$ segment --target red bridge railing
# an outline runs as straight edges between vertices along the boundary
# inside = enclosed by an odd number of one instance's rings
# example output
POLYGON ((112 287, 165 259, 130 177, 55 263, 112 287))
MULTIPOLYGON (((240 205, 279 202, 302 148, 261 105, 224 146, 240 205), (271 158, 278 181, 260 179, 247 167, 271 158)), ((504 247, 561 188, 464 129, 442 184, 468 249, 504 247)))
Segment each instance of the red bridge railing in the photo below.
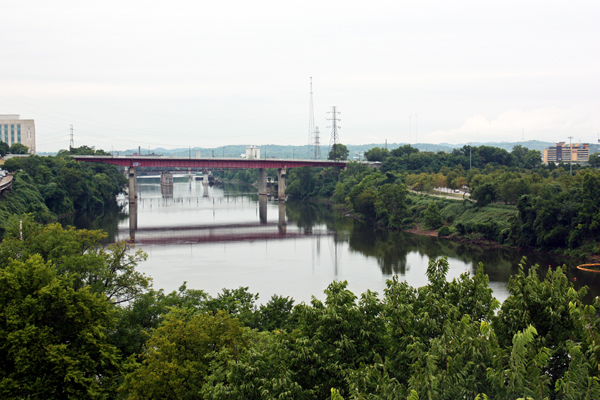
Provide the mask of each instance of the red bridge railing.
POLYGON ((330 167, 345 168, 349 161, 309 160, 277 159, 253 159, 231 158, 187 158, 143 156, 71 156, 78 161, 107 163, 125 167, 171 167, 194 168, 225 168, 238 169, 261 168, 289 168, 310 166, 313 167, 330 167))

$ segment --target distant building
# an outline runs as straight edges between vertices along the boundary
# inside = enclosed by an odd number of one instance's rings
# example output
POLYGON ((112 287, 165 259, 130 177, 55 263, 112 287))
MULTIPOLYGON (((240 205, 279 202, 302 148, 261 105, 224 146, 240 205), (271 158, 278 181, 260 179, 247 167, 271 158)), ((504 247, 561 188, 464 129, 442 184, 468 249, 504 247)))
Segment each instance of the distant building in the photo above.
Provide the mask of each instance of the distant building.
POLYGON ((12 114, 0 114, 0 140, 6 143, 10 146, 15 143, 20 143, 28 147, 30 154, 35 154, 36 150, 35 143, 35 125, 33 119, 20 119, 20 115, 12 114))
POLYGON ((569 144, 565 144, 565 142, 560 142, 553 146, 549 147, 543 150, 543 161, 546 165, 551 162, 555 163, 560 162, 573 162, 580 163, 589 161, 589 144, 585 143, 583 144, 577 143, 569 144))
POLYGON ((246 158, 249 159, 260 159, 260 148, 256 146, 247 146, 246 149, 246 158))

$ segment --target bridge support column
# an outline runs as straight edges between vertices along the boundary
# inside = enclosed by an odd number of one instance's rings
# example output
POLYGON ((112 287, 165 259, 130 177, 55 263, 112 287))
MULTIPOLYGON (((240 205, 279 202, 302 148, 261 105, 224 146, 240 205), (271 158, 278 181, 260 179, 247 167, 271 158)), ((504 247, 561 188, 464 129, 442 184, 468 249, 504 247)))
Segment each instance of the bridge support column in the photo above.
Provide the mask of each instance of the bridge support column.
POLYGON ((280 168, 279 167, 277 177, 278 175, 278 200, 281 201, 285 201, 285 197, 286 177, 286 169, 284 168, 280 168))
POLYGON ((161 186, 173 186, 173 174, 169 171, 162 171, 160 180, 161 182, 161 186))
POLYGON ((266 169, 264 168, 259 168, 258 170, 259 174, 258 179, 258 189, 259 195, 267 195, 267 180, 266 169))
POLYGON ((259 215, 260 223, 262 224, 266 224, 267 222, 267 195, 261 195, 263 194, 259 195, 259 215))
POLYGON ((137 202, 137 176, 135 167, 130 167, 128 171, 129 183, 128 187, 129 191, 129 204, 136 204, 137 202))

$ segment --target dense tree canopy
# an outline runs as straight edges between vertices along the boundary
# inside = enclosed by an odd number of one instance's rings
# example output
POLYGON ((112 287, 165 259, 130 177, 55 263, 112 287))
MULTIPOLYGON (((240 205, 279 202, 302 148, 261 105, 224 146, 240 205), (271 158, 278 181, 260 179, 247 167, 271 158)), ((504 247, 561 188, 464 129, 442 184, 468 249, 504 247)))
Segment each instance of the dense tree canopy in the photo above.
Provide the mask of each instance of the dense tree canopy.
POLYGON ((18 154, 16 155, 23 154, 27 154, 29 150, 30 149, 26 146, 20 143, 13 143, 9 148, 8 152, 11 154, 18 154))
MULTIPOLYGON (((9 217, 13 214, 30 213, 34 214, 39 221, 47 221, 53 217, 84 211, 100 216, 106 210, 117 208, 116 197, 124 188, 127 181, 124 175, 120 173, 115 166, 101 163, 80 163, 70 159, 70 153, 64 152, 58 156, 42 157, 34 155, 21 158, 10 158, 4 163, 3 168, 14 174, 13 190, 5 195, 4 201, 0 202, 0 234, 7 226, 9 217)), ((80 152, 82 148, 72 149, 74 153, 80 152)), ((101 151, 94 151, 94 154, 104 153, 101 151)))
POLYGON ((348 149, 345 145, 341 144, 335 144, 333 145, 332 145, 328 155, 328 159, 331 160, 347 160, 349 154, 349 150, 348 149))

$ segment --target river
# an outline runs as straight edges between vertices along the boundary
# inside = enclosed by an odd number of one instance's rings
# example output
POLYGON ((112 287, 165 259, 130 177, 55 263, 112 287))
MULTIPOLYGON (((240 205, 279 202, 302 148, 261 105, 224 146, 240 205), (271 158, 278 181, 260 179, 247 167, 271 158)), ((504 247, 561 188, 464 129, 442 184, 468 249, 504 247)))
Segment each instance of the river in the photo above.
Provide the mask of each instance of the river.
POLYGON ((223 188, 204 186, 201 181, 189 180, 185 177, 176 177, 172 190, 161 189, 159 179, 139 177, 138 185, 137 229, 131 230, 125 196, 118 198, 125 211, 93 221, 82 215, 73 222, 79 228, 104 229, 108 234, 108 241, 135 239, 136 245, 148 253, 148 259, 139 265, 138 269, 153 278, 154 287, 169 292, 176 289, 185 281, 189 288, 201 289, 214 296, 224 288, 249 287, 250 292, 260 294, 259 302, 265 302, 274 294, 289 296, 300 302, 309 302, 312 296, 324 300, 323 290, 334 280, 347 280, 349 289, 358 296, 367 290, 383 293, 387 280, 396 275, 416 288, 428 282, 425 273, 429 259, 447 255, 450 267, 448 278, 453 279, 463 273, 474 274, 479 262, 483 264, 496 298, 502 301, 509 295, 506 288, 510 276, 517 272, 521 257, 528 256, 527 266, 538 263, 542 274, 550 267, 566 264, 569 268, 568 277, 578 288, 584 284, 590 287, 588 300, 600 293, 600 275, 576 270, 577 261, 552 255, 501 248, 484 248, 443 239, 380 229, 337 213, 322 205, 309 202, 281 202, 269 200, 261 203, 254 187, 225 184, 223 188))

